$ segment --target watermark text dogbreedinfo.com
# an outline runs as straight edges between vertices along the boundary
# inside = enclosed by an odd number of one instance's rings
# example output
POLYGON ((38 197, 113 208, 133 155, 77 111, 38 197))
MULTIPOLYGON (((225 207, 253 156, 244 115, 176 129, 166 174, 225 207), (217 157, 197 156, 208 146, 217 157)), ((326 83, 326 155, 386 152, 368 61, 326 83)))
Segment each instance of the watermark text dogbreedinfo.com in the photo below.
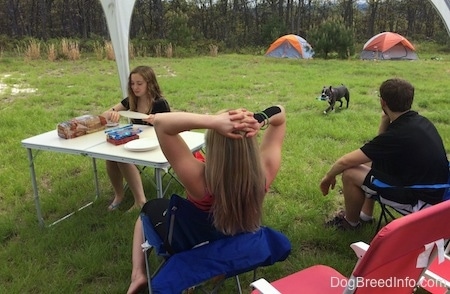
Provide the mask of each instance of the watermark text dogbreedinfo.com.
POLYGON ((336 277, 331 277, 330 283, 332 288, 339 287, 346 287, 351 290, 358 288, 381 288, 385 287, 387 288, 408 287, 413 288, 417 286, 424 287, 445 287, 445 282, 441 280, 433 280, 431 279, 427 280, 423 279, 417 284, 416 280, 408 277, 401 279, 394 277, 389 278, 385 279, 368 279, 361 277, 354 277, 350 279, 344 279, 336 277))

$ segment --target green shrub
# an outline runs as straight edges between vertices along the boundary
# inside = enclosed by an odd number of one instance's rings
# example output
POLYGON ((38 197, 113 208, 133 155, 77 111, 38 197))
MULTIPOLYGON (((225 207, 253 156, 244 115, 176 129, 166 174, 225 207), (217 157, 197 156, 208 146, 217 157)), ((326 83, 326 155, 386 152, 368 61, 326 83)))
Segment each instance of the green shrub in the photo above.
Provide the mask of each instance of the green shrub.
POLYGON ((342 59, 348 58, 355 53, 354 43, 352 31, 344 26, 342 19, 338 18, 339 19, 328 19, 320 26, 311 32, 309 39, 317 57, 322 57, 326 59, 336 57, 342 59))

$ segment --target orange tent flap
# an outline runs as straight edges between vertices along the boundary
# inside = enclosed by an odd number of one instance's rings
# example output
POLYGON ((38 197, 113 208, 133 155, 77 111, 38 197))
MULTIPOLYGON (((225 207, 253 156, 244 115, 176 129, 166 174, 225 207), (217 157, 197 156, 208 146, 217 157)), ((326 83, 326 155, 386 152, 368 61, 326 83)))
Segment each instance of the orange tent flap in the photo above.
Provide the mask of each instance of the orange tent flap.
POLYGON ((377 35, 368 40, 362 49, 364 50, 379 51, 383 52, 391 48, 399 43, 408 48, 412 50, 415 50, 414 46, 404 37, 396 33, 389 32, 385 32, 377 35))
POLYGON ((404 38, 401 42, 404 46, 409 48, 410 49, 415 51, 415 47, 406 39, 404 38))
POLYGON ((293 47, 300 53, 302 52, 302 49, 300 44, 296 37, 297 36, 290 34, 292 35, 286 35, 277 39, 278 40, 274 41, 266 52, 270 52, 276 48, 278 48, 282 43, 287 42, 293 47))

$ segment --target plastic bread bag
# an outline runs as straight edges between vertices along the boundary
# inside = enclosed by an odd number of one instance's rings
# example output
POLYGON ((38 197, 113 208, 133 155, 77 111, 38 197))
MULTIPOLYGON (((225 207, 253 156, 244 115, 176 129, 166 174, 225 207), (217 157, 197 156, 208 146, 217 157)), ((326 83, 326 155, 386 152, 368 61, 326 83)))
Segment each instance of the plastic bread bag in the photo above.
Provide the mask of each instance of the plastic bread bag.
POLYGON ((81 115, 83 116, 76 117, 68 121, 62 122, 57 125, 58 136, 65 139, 75 138, 81 136, 95 132, 100 131, 105 129, 107 121, 103 116, 95 115, 81 115))

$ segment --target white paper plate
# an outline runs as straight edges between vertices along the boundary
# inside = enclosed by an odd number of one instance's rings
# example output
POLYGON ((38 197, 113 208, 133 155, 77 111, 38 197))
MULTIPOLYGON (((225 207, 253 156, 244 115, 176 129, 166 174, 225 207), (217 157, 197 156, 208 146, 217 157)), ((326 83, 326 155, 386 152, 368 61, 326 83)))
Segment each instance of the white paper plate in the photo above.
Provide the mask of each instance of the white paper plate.
POLYGON ((155 149, 159 147, 159 143, 157 139, 151 138, 141 138, 143 139, 138 139, 127 142, 124 146, 125 149, 131 151, 147 151, 155 149))
POLYGON ((119 125, 119 123, 108 122, 106 125, 108 127, 114 127, 119 125))
POLYGON ((149 117, 149 115, 137 112, 131 111, 118 111, 118 113, 122 116, 133 119, 145 119, 149 117))

